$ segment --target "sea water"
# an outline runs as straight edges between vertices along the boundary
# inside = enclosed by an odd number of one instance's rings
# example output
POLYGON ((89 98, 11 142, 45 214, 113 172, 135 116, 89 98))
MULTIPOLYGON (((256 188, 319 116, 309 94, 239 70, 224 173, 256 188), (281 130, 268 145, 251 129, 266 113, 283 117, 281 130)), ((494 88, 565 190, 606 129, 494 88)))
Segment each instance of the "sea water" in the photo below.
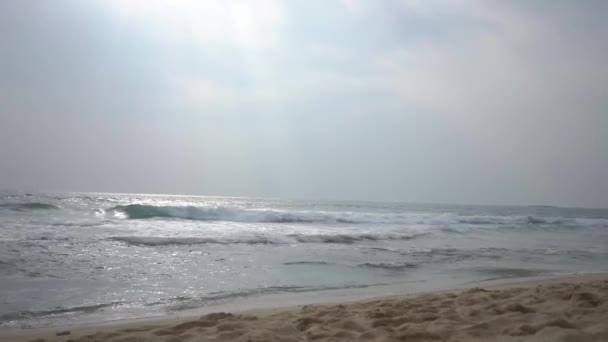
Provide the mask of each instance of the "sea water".
POLYGON ((108 321, 118 319, 184 314, 193 310, 213 310, 228 307, 239 308, 301 302, 310 302, 471 286, 480 282, 608 271, 608 209, 580 209, 537 206, 520 207, 297 200, 129 194, 81 193, 41 194, 4 193, 0 195, 0 328, 7 329, 108 321))

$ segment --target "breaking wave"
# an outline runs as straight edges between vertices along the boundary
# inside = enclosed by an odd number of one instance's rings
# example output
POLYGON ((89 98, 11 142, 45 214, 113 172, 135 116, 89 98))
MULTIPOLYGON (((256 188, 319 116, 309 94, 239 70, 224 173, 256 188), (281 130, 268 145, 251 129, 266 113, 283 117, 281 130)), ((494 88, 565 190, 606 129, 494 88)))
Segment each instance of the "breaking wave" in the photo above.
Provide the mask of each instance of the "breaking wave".
POLYGON ((163 206, 136 204, 112 207, 109 212, 117 213, 131 219, 170 218, 188 220, 273 223, 301 223, 368 224, 418 224, 443 226, 448 225, 491 225, 495 226, 532 225, 546 225, 576 227, 608 227, 608 219, 588 219, 528 216, 467 216, 445 213, 385 213, 314 211, 268 209, 253 209, 233 207, 163 206))
POLYGON ((190 220, 217 221, 254 222, 283 223, 395 223, 400 221, 392 216, 401 216, 392 214, 380 214, 337 212, 311 211, 295 211, 268 209, 248 209, 232 207, 160 206, 136 204, 112 207, 111 211, 121 213, 130 219, 165 218, 172 218, 190 220))

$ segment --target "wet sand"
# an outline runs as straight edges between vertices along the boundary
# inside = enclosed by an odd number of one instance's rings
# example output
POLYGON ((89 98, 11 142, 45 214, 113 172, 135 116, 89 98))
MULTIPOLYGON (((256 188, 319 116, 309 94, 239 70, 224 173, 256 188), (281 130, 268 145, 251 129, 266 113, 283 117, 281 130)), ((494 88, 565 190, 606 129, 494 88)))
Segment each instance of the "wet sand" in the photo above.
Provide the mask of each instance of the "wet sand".
POLYGON ((307 341, 535 341, 608 341, 608 274, 598 274, 466 289, 404 296, 394 296, 356 302, 324 304, 231 313, 214 313, 199 317, 173 320, 135 321, 109 326, 72 327, 48 330, 22 331, 0 337, 2 341, 12 342, 33 341, 76 341, 80 342, 111 341, 307 341))

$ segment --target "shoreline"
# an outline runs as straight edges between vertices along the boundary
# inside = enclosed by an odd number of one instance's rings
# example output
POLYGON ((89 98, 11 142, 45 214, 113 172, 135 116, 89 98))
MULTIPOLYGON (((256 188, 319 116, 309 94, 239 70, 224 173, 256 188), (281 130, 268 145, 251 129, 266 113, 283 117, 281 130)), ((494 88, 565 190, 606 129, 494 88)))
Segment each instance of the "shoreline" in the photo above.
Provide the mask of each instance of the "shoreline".
MULTIPOLYGON (((458 298, 462 296, 475 296, 477 290, 482 296, 485 292, 498 293, 508 293, 520 291, 536 292, 553 287, 563 287, 567 291, 588 287, 593 288, 600 287, 599 294, 592 295, 601 299, 600 304, 602 309, 598 313, 603 322, 608 322, 608 301, 604 301, 608 296, 608 273, 585 274, 547 277, 530 279, 526 278, 497 282, 472 283, 470 287, 462 287, 446 290, 385 295, 330 301, 319 303, 278 306, 276 301, 265 307, 238 309, 238 303, 230 306, 237 309, 230 310, 231 314, 218 314, 217 311, 225 311, 220 308, 198 319, 203 310, 184 315, 169 315, 76 324, 28 329, 16 329, 0 330, 0 338, 8 342, 19 342, 40 339, 47 341, 59 341, 76 340, 87 335, 87 341, 100 341, 124 335, 145 335, 147 339, 162 341, 169 336, 172 328, 191 325, 199 330, 199 325, 224 329, 218 334, 231 340, 256 332, 247 326, 253 321, 257 321, 255 327, 265 331, 278 329, 275 321, 294 319, 292 323, 298 321, 297 315, 308 317, 304 311, 320 313, 332 308, 341 311, 356 307, 358 314, 361 311, 369 313, 379 309, 378 305, 405 302, 415 302, 431 298, 458 298), (228 326, 222 328, 223 320, 228 326), (234 329, 229 329, 228 321, 234 329), (165 331, 166 335, 156 333, 165 331), (66 333, 58 337, 57 333, 66 333), (273 322, 267 322, 271 317, 273 322)), ((340 329, 331 337, 339 340, 358 337, 353 333, 358 333, 360 338, 366 339, 360 328, 365 326, 365 322, 358 322, 359 327, 350 332, 346 329, 340 329), (342 337, 334 335, 343 332, 342 337)), ((319 325, 318 330, 323 330, 323 320, 313 319, 314 322, 307 325, 319 325)), ((421 335, 422 341, 435 339, 439 335, 431 333, 426 339, 421 335)), ((308 326, 304 331, 295 330, 291 333, 310 333, 308 326)), ((608 341, 608 323, 605 323, 605 337, 608 341)), ((183 332, 179 328, 174 333, 182 338, 183 332)), ((318 331, 316 337, 331 336, 318 331)), ((514 301, 513 306, 522 306, 520 302, 514 301)), ((271 341, 277 337, 267 336, 271 341)), ((349 315, 341 312, 340 316, 349 315)), ((564 328, 571 331, 575 328, 564 328)), ((377 338, 368 334, 371 339, 377 338)), ((413 316, 412 321, 418 321, 413 316)), ((402 325, 408 323, 405 319, 402 325)), ((533 331, 528 328, 528 334, 533 331)), ((526 331, 520 332, 526 336, 526 331)), ((193 336, 200 339, 200 335, 193 336)), ((554 324, 548 326, 555 328, 554 324)))

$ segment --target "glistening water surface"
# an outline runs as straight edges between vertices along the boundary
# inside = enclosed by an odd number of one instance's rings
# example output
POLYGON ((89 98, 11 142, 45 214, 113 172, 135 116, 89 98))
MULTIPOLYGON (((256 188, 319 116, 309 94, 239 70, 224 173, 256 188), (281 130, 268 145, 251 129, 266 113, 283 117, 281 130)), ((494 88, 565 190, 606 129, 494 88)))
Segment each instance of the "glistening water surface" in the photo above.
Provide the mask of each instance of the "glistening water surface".
POLYGON ((23 194, 5 193, 0 195, 0 323, 2 328, 29 327, 173 314, 188 310, 242 302, 254 298, 282 298, 304 294, 310 299, 330 300, 339 293, 355 296, 450 288, 490 279, 510 279, 551 275, 608 271, 608 210, 535 207, 470 206, 334 201, 301 201, 266 199, 86 193, 52 194, 23 194))

